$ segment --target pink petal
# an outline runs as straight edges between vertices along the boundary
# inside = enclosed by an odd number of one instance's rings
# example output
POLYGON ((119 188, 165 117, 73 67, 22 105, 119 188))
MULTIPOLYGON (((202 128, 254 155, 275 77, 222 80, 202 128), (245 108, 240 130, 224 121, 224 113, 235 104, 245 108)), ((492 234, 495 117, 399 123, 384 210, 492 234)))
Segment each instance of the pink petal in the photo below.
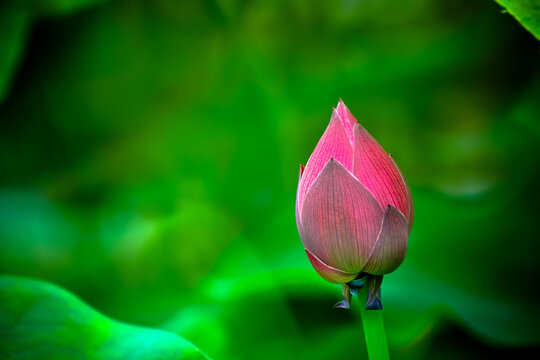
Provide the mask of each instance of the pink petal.
MULTIPOLYGON (((409 233, 410 233, 414 220, 414 208, 412 196, 410 189, 405 180, 403 176, 400 171, 401 178, 403 183, 404 183, 407 190, 407 194, 408 198, 410 212, 409 214, 408 225, 409 233)), ((389 155, 395 167, 399 169, 392 156, 390 155, 389 155)))
MULTIPOLYGON (((302 233, 302 228, 300 215, 298 205, 298 200, 296 203, 295 209, 297 226, 299 233, 299 234, 302 239, 303 234, 302 233)), ((300 165, 299 176, 298 184, 297 189, 297 199, 298 197, 298 193, 300 189, 300 183, 304 170, 305 169, 303 165, 300 165)))
POLYGON ((310 262, 313 267, 322 278, 329 282, 339 284, 344 284, 348 282, 353 280, 358 274, 351 274, 330 266, 321 261, 321 260, 307 249, 305 249, 307 255, 310 262))
POLYGON ((300 213, 303 233, 301 238, 306 248, 328 265, 349 273, 358 273, 364 266, 366 262, 379 233, 382 220, 383 212, 373 195, 346 169, 336 160, 330 159, 317 179, 311 187, 304 201, 304 206, 300 213))
POLYGON ((336 109, 338 114, 344 125, 344 127, 348 136, 351 141, 352 142, 354 138, 354 126, 357 122, 357 121, 342 100, 340 99, 338 103, 338 105, 336 109))
POLYGON ((387 274, 395 270, 401 264, 405 257, 408 243, 408 224, 404 216, 395 208, 390 204, 385 211, 380 234, 369 258, 364 268, 362 271, 370 274, 377 275, 387 274))
POLYGON ((334 109, 330 122, 328 126, 315 148, 307 163, 298 187, 297 198, 297 208, 301 214, 304 199, 310 187, 322 170, 330 158, 334 158, 342 164, 348 169, 352 171, 353 160, 352 145, 348 138, 342 122, 334 109))
POLYGON ((399 170, 392 159, 376 141, 361 125, 355 123, 354 133, 355 137, 354 146, 354 162, 353 173, 366 188, 369 189, 383 209, 390 205, 392 205, 404 214, 406 219, 410 220, 411 210, 408 191, 407 187, 399 170))

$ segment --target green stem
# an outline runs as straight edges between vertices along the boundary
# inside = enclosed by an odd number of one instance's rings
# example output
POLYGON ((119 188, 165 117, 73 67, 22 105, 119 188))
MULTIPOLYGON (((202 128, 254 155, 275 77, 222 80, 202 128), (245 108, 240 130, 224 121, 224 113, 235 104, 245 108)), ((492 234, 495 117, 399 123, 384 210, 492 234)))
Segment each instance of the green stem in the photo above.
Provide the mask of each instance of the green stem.
POLYGON ((360 301, 361 315, 368 355, 369 360, 389 360, 389 355, 387 341, 384 327, 382 310, 366 310, 365 308, 368 292, 368 286, 364 286, 358 293, 360 301))

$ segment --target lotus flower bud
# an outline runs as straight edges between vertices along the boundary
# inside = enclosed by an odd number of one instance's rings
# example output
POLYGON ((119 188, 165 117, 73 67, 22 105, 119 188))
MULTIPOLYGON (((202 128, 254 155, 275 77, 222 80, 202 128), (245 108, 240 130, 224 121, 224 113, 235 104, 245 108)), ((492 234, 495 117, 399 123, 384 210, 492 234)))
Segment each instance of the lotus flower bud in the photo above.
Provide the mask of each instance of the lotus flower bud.
POLYGON ((369 287, 366 309, 381 309, 380 288, 383 275, 393 272, 403 261, 406 253, 409 233, 413 222, 413 205, 410 191, 393 159, 356 120, 342 101, 340 100, 323 135, 316 146, 305 167, 301 166, 296 201, 296 218, 299 234, 310 262, 320 276, 331 283, 342 284, 345 300, 337 307, 349 307, 350 297, 364 285, 369 287))

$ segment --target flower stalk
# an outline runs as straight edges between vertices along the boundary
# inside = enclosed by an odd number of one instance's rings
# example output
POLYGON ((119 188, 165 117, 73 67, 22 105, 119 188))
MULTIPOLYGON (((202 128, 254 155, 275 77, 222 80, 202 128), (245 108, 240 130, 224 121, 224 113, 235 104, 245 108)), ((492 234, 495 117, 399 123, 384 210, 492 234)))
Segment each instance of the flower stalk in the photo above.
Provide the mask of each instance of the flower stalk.
POLYGON ((367 309, 363 306, 369 298, 369 288, 365 285, 358 293, 360 302, 362 306, 360 306, 360 312, 368 355, 369 360, 389 360, 389 354, 386 336, 383 319, 383 310, 371 310, 367 309))

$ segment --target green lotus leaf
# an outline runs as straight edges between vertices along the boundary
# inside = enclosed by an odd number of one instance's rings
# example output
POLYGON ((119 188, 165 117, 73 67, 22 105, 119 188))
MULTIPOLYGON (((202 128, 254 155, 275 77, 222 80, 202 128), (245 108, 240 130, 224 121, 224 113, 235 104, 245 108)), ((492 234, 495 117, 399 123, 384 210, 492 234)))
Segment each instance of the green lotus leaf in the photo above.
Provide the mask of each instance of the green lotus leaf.
POLYGON ((507 11, 521 23, 521 25, 534 35, 538 39, 540 40, 540 5, 537 0, 496 0, 501 6, 505 7, 507 11))
POLYGON ((44 358, 65 359, 141 359, 150 360, 165 359, 186 360, 209 359, 190 342, 173 333, 126 324, 110 319, 91 308, 72 294, 54 285, 40 281, 17 277, 3 276, 0 280, 0 356, 12 359, 40 359, 44 358))

